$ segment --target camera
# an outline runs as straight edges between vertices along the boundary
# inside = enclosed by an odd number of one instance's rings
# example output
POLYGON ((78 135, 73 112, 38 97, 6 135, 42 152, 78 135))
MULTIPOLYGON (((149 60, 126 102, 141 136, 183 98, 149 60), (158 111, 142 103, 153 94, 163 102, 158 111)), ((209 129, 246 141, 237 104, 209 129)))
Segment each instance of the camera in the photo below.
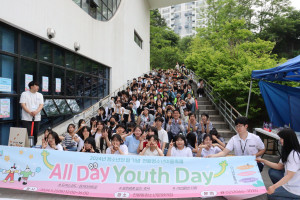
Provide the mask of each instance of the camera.
POLYGON ((50 39, 54 38, 56 33, 54 29, 52 28, 48 28, 47 31, 47 35, 49 39, 50 39))
POLYGON ((80 43, 79 42, 75 42, 74 45, 74 50, 76 51, 80 50, 80 43))

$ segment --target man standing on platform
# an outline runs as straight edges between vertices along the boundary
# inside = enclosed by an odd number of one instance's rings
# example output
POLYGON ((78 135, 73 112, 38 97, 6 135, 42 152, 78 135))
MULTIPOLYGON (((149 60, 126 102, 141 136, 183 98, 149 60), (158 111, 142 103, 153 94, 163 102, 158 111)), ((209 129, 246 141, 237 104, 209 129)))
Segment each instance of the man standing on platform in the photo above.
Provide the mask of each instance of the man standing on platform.
POLYGON ((42 94, 38 92, 39 88, 39 84, 35 81, 32 81, 28 84, 29 90, 22 93, 20 98, 20 102, 22 109, 22 116, 21 118, 23 127, 28 129, 27 130, 28 134, 30 137, 32 121, 34 118, 34 128, 33 132, 34 140, 34 145, 36 145, 37 141, 37 137, 39 129, 39 125, 41 120, 41 116, 40 111, 42 110, 44 103, 43 95, 42 94))

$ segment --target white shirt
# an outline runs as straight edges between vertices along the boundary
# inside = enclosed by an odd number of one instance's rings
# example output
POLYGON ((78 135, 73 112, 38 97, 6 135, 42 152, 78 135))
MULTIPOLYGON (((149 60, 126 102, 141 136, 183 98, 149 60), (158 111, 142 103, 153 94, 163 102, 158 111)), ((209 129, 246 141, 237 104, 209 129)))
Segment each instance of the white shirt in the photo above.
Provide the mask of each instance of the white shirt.
POLYGON ((58 144, 56 145, 56 149, 53 148, 49 146, 49 143, 45 149, 49 149, 54 150, 63 151, 63 148, 61 144, 58 144))
POLYGON ((211 146, 209 150, 206 150, 204 147, 201 152, 201 157, 205 157, 209 155, 216 154, 222 151, 219 147, 215 146, 216 147, 211 146))
POLYGON ((144 156, 159 156, 159 154, 157 150, 155 149, 153 152, 149 149, 151 148, 149 148, 145 151, 144 156))
POLYGON ((180 150, 175 147, 174 146, 171 150, 171 156, 174 157, 193 157, 192 152, 190 148, 185 147, 181 150, 180 150))
MULTIPOLYGON (((124 143, 123 145, 119 145, 121 146, 119 147, 123 153, 124 155, 128 155, 128 148, 124 143)), ((107 154, 112 154, 111 152, 111 148, 109 148, 111 147, 107 148, 106 153, 107 154)), ((116 151, 115 152, 114 154, 120 154, 119 151, 120 150, 116 151)))
POLYGON ((241 139, 238 133, 237 135, 236 135, 231 138, 225 148, 231 151, 235 150, 234 151, 235 155, 238 156, 250 155, 254 155, 259 151, 265 149, 265 146, 260 137, 254 134, 248 132, 248 136, 247 136, 246 140, 241 139))
MULTIPOLYGON (((284 162, 285 172, 284 177, 287 173, 287 171, 295 172, 294 176, 285 184, 283 186, 287 191, 296 195, 300 195, 300 153, 295 152, 297 151, 292 150, 289 155, 285 164, 284 162)), ((281 163, 282 163, 281 159, 280 162, 281 163)))
POLYGON ((100 138, 102 137, 102 133, 96 133, 95 136, 95 141, 96 147, 99 151, 100 149, 100 138))
MULTIPOLYGON (((43 95, 40 93, 39 92, 33 93, 29 91, 26 91, 21 94, 20 101, 19 103, 25 103, 26 106, 31 112, 37 110, 40 105, 40 104, 44 104, 44 102, 43 95)), ((32 121, 32 116, 23 109, 22 108, 22 113, 21 120, 28 121, 32 121)), ((35 121, 41 121, 41 116, 40 112, 35 115, 35 121)))
POLYGON ((168 143, 168 134, 162 127, 158 132, 158 136, 161 146, 162 146, 164 142, 167 143, 168 143))

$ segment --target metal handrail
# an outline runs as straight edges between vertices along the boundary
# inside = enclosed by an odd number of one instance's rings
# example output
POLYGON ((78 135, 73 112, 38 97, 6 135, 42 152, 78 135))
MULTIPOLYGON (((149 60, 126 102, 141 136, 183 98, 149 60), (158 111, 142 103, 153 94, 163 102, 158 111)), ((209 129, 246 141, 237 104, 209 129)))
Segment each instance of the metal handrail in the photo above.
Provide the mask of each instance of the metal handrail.
MULTIPOLYGON (((223 98, 222 97, 218 92, 214 92, 214 88, 204 79, 203 80, 205 85, 204 89, 206 94, 208 98, 219 111, 222 116, 223 116, 225 120, 229 125, 231 131, 235 131, 237 133, 235 129, 235 119, 240 116, 242 116, 228 101, 223 98)), ((190 74, 190 78, 197 84, 198 80, 202 77, 198 77, 192 70, 188 69, 188 73, 190 74)))

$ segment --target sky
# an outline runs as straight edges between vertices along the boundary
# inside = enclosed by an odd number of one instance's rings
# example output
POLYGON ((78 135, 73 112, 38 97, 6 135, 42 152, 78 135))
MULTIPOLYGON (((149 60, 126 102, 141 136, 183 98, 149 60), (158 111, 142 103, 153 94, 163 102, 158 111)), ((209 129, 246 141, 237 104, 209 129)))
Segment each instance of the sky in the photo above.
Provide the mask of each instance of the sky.
POLYGON ((300 10, 300 0, 291 0, 292 4, 293 8, 294 7, 298 10, 300 10))

